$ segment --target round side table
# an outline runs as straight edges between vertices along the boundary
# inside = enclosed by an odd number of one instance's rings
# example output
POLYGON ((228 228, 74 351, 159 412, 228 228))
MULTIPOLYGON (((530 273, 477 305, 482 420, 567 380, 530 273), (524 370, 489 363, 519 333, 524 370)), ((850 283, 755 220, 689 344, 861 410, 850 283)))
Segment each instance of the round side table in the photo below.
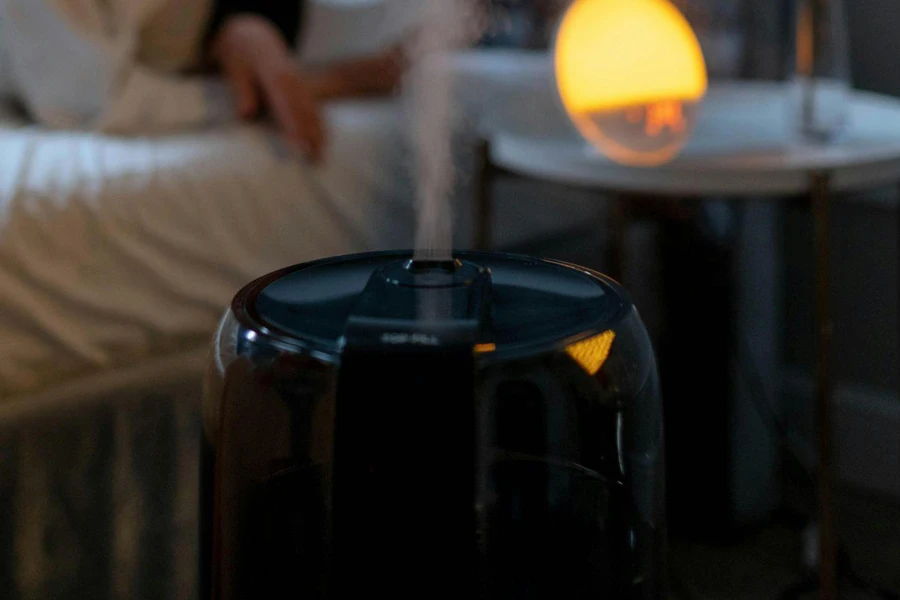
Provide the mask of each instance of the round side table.
MULTIPOLYGON (((845 134, 833 144, 815 146, 792 144, 785 84, 754 82, 734 82, 711 85, 692 139, 680 157, 670 164, 654 168, 630 168, 608 161, 567 130, 536 135, 498 131, 487 135, 481 150, 481 167, 477 183, 475 244, 483 249, 491 246, 491 189, 494 178, 504 174, 580 187, 608 193, 614 197, 613 240, 624 240, 623 202, 636 195, 664 198, 718 197, 780 199, 802 196, 809 199, 815 232, 816 410, 817 415, 820 570, 822 597, 832 600, 836 595, 835 464, 832 422, 833 388, 831 362, 833 324, 830 303, 830 207, 840 194, 900 183, 900 100, 870 93, 854 92, 848 107, 848 124, 845 134)), ((614 242, 612 255, 620 260, 624 249, 614 242)))

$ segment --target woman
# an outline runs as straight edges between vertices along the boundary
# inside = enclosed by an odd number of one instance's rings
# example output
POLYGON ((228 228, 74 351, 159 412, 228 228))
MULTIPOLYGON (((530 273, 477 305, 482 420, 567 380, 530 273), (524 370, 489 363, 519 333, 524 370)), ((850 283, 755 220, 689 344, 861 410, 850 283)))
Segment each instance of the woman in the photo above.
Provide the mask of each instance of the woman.
POLYGON ((313 161, 320 159, 326 138, 320 111, 321 102, 338 97, 387 94, 396 88, 402 75, 401 52, 394 50, 313 70, 300 70, 291 51, 301 29, 304 0, 0 0, 0 70, 5 71, 6 88, 37 121, 52 127, 90 129, 116 133, 153 132, 219 122, 235 114, 248 120, 266 111, 275 119, 285 136, 313 161), (232 94, 222 94, 220 79, 202 74, 211 68, 221 70, 232 94))

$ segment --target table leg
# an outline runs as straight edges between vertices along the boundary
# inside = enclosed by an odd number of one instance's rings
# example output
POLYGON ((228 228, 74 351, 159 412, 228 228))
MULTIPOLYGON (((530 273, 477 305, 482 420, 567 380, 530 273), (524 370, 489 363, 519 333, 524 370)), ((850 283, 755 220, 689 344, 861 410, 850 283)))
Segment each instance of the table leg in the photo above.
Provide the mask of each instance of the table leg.
POLYGON ((831 349, 833 325, 830 303, 830 275, 830 175, 819 173, 812 177, 811 194, 814 228, 816 272, 815 300, 816 340, 816 423, 818 442, 818 479, 819 573, 820 597, 824 600, 837 600, 837 552, 834 442, 833 437, 833 389, 831 367, 831 349))
POLYGON ((475 195, 474 234, 474 246, 476 250, 486 251, 490 250, 493 244, 493 189, 497 171, 491 157, 490 143, 485 140, 479 144, 476 157, 478 173, 476 183, 475 195))

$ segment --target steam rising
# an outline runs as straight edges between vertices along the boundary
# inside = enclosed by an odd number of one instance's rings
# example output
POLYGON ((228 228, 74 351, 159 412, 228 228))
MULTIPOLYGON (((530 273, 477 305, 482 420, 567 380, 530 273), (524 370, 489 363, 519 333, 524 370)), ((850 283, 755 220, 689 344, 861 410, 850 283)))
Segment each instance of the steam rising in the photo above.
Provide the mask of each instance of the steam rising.
POLYGON ((417 223, 415 236, 416 260, 451 260, 453 220, 452 197, 456 179, 453 151, 453 140, 458 116, 454 99, 454 86, 455 82, 450 53, 477 38, 482 30, 485 19, 477 0, 419 0, 424 15, 422 27, 407 47, 407 55, 413 60, 405 83, 408 95, 412 142, 415 155, 415 181, 417 189, 417 223))

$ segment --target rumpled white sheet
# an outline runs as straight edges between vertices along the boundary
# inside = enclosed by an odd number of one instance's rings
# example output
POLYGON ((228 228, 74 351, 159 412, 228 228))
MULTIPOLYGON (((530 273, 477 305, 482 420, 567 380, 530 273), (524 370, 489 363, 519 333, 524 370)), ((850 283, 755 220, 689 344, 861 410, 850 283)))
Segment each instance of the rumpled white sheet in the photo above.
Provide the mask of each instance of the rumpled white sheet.
POLYGON ((409 181, 395 102, 343 102, 327 108, 331 141, 326 162, 314 169, 290 154, 277 135, 259 127, 237 126, 215 131, 153 138, 111 138, 81 133, 50 132, 34 127, 0 127, 0 400, 84 372, 132 363, 142 357, 161 354, 209 335, 229 300, 240 286, 272 269, 320 257, 409 244, 413 211, 405 199, 409 181))
MULTIPOLYGON (((338 102, 327 109, 330 144, 324 165, 313 169, 290 154, 277 134, 262 127, 235 125, 214 130, 155 137, 116 138, 87 133, 55 132, 28 125, 0 110, 0 401, 81 376, 125 366, 205 342, 235 291, 252 279, 276 268, 320 257, 378 249, 411 247, 414 228, 412 174, 404 100, 338 102)), ((562 136, 569 126, 553 95, 549 58, 545 55, 474 51, 458 55, 451 63, 457 77, 457 106, 465 115, 464 124, 488 136, 499 130, 526 130, 539 137, 562 136)), ((511 210, 497 227, 498 245, 506 247, 597 220, 595 199, 552 204, 533 196, 497 199, 511 210)), ((456 201, 457 243, 467 246, 468 195, 463 185, 456 201)))

